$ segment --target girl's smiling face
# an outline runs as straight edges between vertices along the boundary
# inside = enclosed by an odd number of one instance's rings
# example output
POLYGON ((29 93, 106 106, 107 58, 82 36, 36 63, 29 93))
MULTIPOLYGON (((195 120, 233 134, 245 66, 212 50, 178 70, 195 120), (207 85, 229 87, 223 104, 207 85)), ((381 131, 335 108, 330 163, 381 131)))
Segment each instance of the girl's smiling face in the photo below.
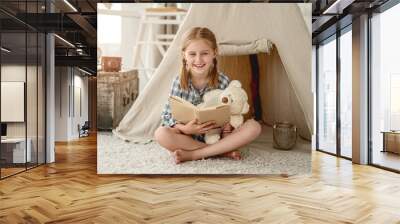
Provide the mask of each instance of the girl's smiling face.
POLYGON ((213 60, 216 56, 216 50, 212 49, 209 43, 206 40, 199 39, 195 40, 192 40, 183 53, 186 61, 186 67, 190 70, 192 75, 197 76, 206 76, 210 70, 211 66, 213 66, 213 60))

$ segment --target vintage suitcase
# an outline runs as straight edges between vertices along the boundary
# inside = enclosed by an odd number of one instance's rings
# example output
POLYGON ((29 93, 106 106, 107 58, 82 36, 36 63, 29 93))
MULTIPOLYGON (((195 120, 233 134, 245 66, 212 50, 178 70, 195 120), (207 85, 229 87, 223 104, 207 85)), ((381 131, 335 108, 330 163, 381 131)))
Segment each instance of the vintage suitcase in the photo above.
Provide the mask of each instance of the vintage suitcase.
POLYGON ((133 104, 138 95, 138 87, 139 83, 137 70, 130 70, 132 71, 112 72, 98 72, 97 79, 97 126, 99 130, 110 130, 116 128, 119 123, 133 104))
POLYGON ((121 62, 122 58, 120 57, 114 57, 104 56, 102 57, 101 58, 101 63, 102 71, 109 72, 119 72, 121 69, 121 62))

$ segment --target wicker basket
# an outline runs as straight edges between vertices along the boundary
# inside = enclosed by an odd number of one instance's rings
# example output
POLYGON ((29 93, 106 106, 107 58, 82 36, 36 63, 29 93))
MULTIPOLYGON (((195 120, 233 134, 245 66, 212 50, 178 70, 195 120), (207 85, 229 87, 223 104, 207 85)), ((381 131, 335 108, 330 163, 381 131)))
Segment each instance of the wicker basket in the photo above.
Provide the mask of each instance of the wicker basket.
POLYGON ((290 123, 284 122, 276 122, 273 126, 273 147, 279 149, 285 150, 289 150, 296 144, 297 138, 297 130, 296 126, 290 123))

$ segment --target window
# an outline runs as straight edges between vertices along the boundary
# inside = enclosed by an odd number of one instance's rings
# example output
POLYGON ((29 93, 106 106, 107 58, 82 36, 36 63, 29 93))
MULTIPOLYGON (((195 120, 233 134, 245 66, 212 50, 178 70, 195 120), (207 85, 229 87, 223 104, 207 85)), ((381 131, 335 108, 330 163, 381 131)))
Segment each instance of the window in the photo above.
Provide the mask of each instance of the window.
POLYGON ((319 45, 318 52, 318 122, 318 142, 317 149, 332 153, 336 153, 336 40, 334 35, 332 38, 325 43, 319 45))
POLYGON ((389 118, 390 130, 400 130, 400 99, 399 101, 400 93, 400 73, 394 73, 390 74, 390 114, 389 118))
POLYGON ((317 95, 317 129, 318 133, 317 140, 317 148, 318 150, 334 154, 341 157, 352 158, 352 26, 350 25, 339 31, 340 36, 333 35, 319 45, 318 52, 318 73, 317 84, 318 88, 317 95))
POLYGON ((121 42, 121 16, 114 15, 110 15, 98 14, 97 19, 98 17, 98 44, 120 44, 121 42))
POLYGON ((351 25, 348 28, 344 30, 342 35, 340 37, 340 154, 345 157, 352 158, 352 36, 351 25))
MULTIPOLYGON (((399 61, 400 43, 399 44, 400 35, 397 24, 400 19, 400 3, 379 14, 374 14, 371 20, 371 56, 372 64, 371 79, 371 97, 370 101, 371 107, 370 115, 372 124, 371 125, 372 155, 372 164, 381 166, 397 170, 400 170, 400 155, 386 150, 383 143, 384 139, 383 132, 389 132, 393 130, 400 130, 400 65, 399 61)), ((394 148, 399 148, 400 145, 395 145, 394 148)))

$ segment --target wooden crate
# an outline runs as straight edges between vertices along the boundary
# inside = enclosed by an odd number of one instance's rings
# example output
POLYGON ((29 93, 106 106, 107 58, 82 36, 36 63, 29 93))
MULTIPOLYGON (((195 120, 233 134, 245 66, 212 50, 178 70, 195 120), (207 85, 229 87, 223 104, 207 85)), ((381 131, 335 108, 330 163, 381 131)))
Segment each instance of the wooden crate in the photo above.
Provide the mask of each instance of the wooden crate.
POLYGON ((97 126, 99 130, 110 130, 116 128, 121 120, 130 108, 138 95, 138 86, 139 82, 138 78, 138 74, 136 70, 130 70, 132 71, 110 72, 98 72, 97 79, 97 126))

